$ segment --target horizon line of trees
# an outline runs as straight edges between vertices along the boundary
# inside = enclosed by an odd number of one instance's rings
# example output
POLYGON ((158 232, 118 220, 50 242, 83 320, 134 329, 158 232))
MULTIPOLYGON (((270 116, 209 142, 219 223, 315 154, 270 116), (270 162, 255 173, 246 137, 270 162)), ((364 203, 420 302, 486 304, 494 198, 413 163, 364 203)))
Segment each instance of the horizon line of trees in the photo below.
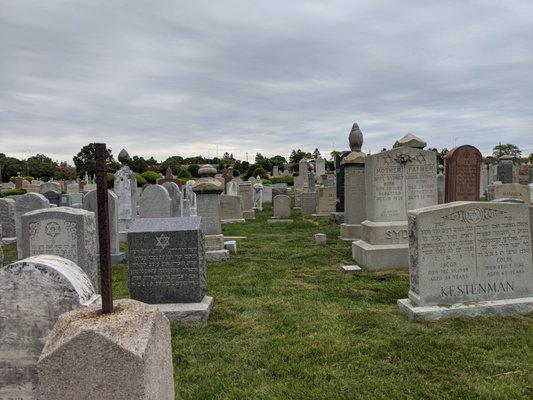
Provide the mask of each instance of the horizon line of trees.
MULTIPOLYGON (((251 176, 259 176, 265 178, 272 173, 274 165, 283 171, 287 164, 292 164, 292 170, 298 173, 298 162, 303 159, 316 159, 322 156, 318 148, 311 152, 307 152, 300 149, 292 149, 288 161, 284 156, 278 155, 270 157, 257 153, 253 162, 238 160, 231 153, 225 152, 222 157, 207 158, 200 155, 192 157, 184 157, 176 155, 170 157, 159 163, 153 156, 147 159, 141 156, 133 155, 127 163, 133 172, 140 174, 150 172, 165 174, 167 167, 171 169, 173 174, 181 178, 197 177, 199 167, 203 164, 210 164, 217 165, 220 172, 231 165, 236 176, 242 175, 246 179, 251 176)), ((38 154, 25 160, 21 160, 13 157, 7 157, 4 153, 0 153, 0 177, 2 182, 6 182, 18 174, 48 180, 73 180, 86 174, 94 176, 96 172, 95 153, 95 145, 91 143, 81 148, 79 152, 73 157, 74 167, 66 162, 57 162, 42 154, 38 154)), ((522 161, 533 162, 533 152, 526 158, 521 157, 522 152, 515 144, 499 144, 493 147, 493 155, 485 158, 490 162, 496 162, 500 156, 511 156, 522 161)), ((113 157, 112 149, 108 149, 107 160, 108 173, 115 173, 122 165, 113 157)), ((343 152, 333 150, 330 154, 330 160, 326 159, 326 170, 333 170, 335 155, 343 152)), ((437 153, 437 162, 442 165, 448 149, 439 150, 435 148, 429 148, 437 153)))

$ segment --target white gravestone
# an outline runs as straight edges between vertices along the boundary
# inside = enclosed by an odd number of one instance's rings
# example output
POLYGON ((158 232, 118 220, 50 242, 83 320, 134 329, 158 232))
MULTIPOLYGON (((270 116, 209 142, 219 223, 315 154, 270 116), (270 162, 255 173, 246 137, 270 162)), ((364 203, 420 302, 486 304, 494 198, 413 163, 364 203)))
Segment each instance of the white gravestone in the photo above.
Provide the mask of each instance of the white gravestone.
MULTIPOLYGON (((118 199, 115 193, 109 190, 108 191, 109 226, 111 257, 113 263, 117 263, 122 261, 124 257, 124 253, 120 251, 119 246, 118 225, 118 221, 117 217, 118 213, 118 199)), ((98 212, 97 191, 93 189, 84 196, 82 205, 83 209, 95 213, 96 224, 98 220, 98 212)), ((98 223, 97 225, 97 232, 98 230, 98 223)))
POLYGON ((147 185, 143 190, 140 205, 140 218, 167 218, 171 217, 172 211, 172 201, 168 192, 163 186, 155 184, 151 185, 147 185))
POLYGON ((48 335, 60 314, 75 309, 95 304, 98 300, 94 287, 85 273, 73 262, 56 256, 42 255, 21 260, 0 269, 0 309, 2 317, 0 332, 0 351, 2 362, 0 377, 0 399, 36 400, 37 372, 37 362, 48 335))
POLYGON ((396 148, 366 157, 365 170, 366 220, 362 222, 362 232, 361 239, 352 243, 352 254, 355 261, 362 267, 372 270, 398 268, 407 268, 409 264, 407 226, 407 211, 437 204, 437 195, 436 178, 437 168, 435 152, 423 150, 425 143, 413 135, 408 134, 397 142, 396 148))
POLYGON ((23 258, 22 253, 22 232, 21 219, 22 215, 28 212, 40 209, 46 209, 50 208, 50 204, 48 200, 42 194, 34 193, 26 193, 16 199, 14 212, 15 214, 15 221, 17 241, 17 250, 19 258, 23 258))
POLYGON ((22 216, 22 258, 43 254, 56 255, 70 260, 76 263, 89 277, 93 286, 97 287, 97 240, 95 214, 89 211, 65 207, 32 211, 22 216))
POLYGON ((15 216, 14 212, 15 208, 15 200, 11 198, 0 198, 0 225, 2 226, 3 234, 3 239, 9 238, 12 242, 16 237, 15 216))
POLYGON ((256 210, 262 211, 263 190, 263 186, 259 179, 257 182, 253 184, 253 209, 256 210))
POLYGON ((131 220, 135 219, 137 214, 136 193, 137 183, 132 171, 128 166, 124 166, 115 174, 114 187, 113 191, 114 191, 118 198, 118 210, 119 230, 121 231, 126 230, 131 220))
POLYGON ((162 185, 168 192, 171 199, 171 217, 183 217, 183 195, 179 187, 176 183, 168 181, 163 183, 162 185))
POLYGON ((533 267, 532 262, 529 214, 528 208, 525 204, 473 202, 454 202, 448 204, 412 210, 409 215, 410 286, 409 299, 399 300, 399 306, 413 320, 433 320, 461 316, 476 316, 486 314, 518 314, 533 310, 533 267))

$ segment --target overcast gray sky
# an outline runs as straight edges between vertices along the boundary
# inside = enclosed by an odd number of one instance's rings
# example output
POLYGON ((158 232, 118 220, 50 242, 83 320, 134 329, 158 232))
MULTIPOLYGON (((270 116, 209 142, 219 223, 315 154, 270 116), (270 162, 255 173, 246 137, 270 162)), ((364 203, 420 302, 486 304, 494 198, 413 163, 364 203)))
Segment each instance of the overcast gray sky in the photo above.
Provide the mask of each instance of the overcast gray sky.
POLYGON ((427 141, 429 147, 450 148, 456 144, 473 144, 486 154, 500 141, 518 144, 526 154, 533 151, 533 0, 384 1, 198 0, 53 1, 0 0, 0 151, 21 158, 38 152, 67 161, 86 143, 104 140, 116 155, 123 146, 132 154, 163 159, 171 155, 222 155, 225 150, 242 159, 255 153, 288 155, 293 147, 311 151, 317 146, 323 153, 348 147, 347 138, 352 123, 357 120, 366 139, 362 149, 374 153, 410 131, 427 141))

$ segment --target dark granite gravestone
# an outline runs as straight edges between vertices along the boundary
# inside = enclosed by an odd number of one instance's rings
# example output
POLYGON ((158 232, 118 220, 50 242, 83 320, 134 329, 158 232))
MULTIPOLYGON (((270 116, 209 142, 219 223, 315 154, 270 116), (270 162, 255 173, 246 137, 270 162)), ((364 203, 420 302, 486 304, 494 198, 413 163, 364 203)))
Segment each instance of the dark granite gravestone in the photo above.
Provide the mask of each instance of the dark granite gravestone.
POLYGON ((513 162, 512 157, 504 156, 499 159, 497 171, 498 180, 503 183, 513 183, 513 162))
POLYGON ((43 192, 43 196, 49 200, 50 204, 54 204, 59 207, 61 206, 61 193, 57 193, 56 191, 48 191, 44 193, 43 192))
POLYGON ((452 149, 445 157, 445 202, 462 201, 479 201, 480 197, 480 172, 482 156, 478 149, 470 145, 464 145, 452 149))
POLYGON ((344 212, 344 165, 341 165, 342 160, 351 152, 349 151, 345 151, 340 154, 335 154, 335 164, 336 186, 336 196, 337 198, 335 208, 335 212, 344 212))
POLYGON ((147 218, 134 220, 127 234, 128 242, 128 286, 132 298, 150 304, 187 303, 201 302, 204 297, 206 285, 205 257, 200 226, 201 217, 187 217, 185 218, 147 218))

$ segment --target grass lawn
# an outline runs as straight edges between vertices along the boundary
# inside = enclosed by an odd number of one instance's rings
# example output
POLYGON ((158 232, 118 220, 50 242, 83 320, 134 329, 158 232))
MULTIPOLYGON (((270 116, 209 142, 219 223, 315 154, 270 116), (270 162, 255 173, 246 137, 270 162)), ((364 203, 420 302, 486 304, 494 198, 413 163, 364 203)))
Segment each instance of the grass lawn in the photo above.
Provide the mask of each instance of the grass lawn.
MULTIPOLYGON (((397 308, 396 300, 408 296, 408 271, 375 272, 352 276, 339 271, 339 265, 352 264, 350 246, 338 240, 339 227, 330 224, 327 219, 303 220, 299 214, 294 214, 295 224, 266 225, 270 210, 268 206, 256 219, 245 224, 224 226, 225 236, 247 236, 238 242, 238 253, 226 262, 208 265, 208 294, 214 297, 215 305, 208 324, 172 325, 175 386, 177 399, 533 399, 533 316, 510 318, 488 318, 421 324, 410 324, 397 308), (319 232, 328 234, 328 245, 318 247, 313 244, 313 234, 319 232)), ((121 264, 113 270, 115 297, 128 297, 126 266, 121 264)), ((15 260, 17 248, 12 245, 5 247, 6 261, 15 260)))

